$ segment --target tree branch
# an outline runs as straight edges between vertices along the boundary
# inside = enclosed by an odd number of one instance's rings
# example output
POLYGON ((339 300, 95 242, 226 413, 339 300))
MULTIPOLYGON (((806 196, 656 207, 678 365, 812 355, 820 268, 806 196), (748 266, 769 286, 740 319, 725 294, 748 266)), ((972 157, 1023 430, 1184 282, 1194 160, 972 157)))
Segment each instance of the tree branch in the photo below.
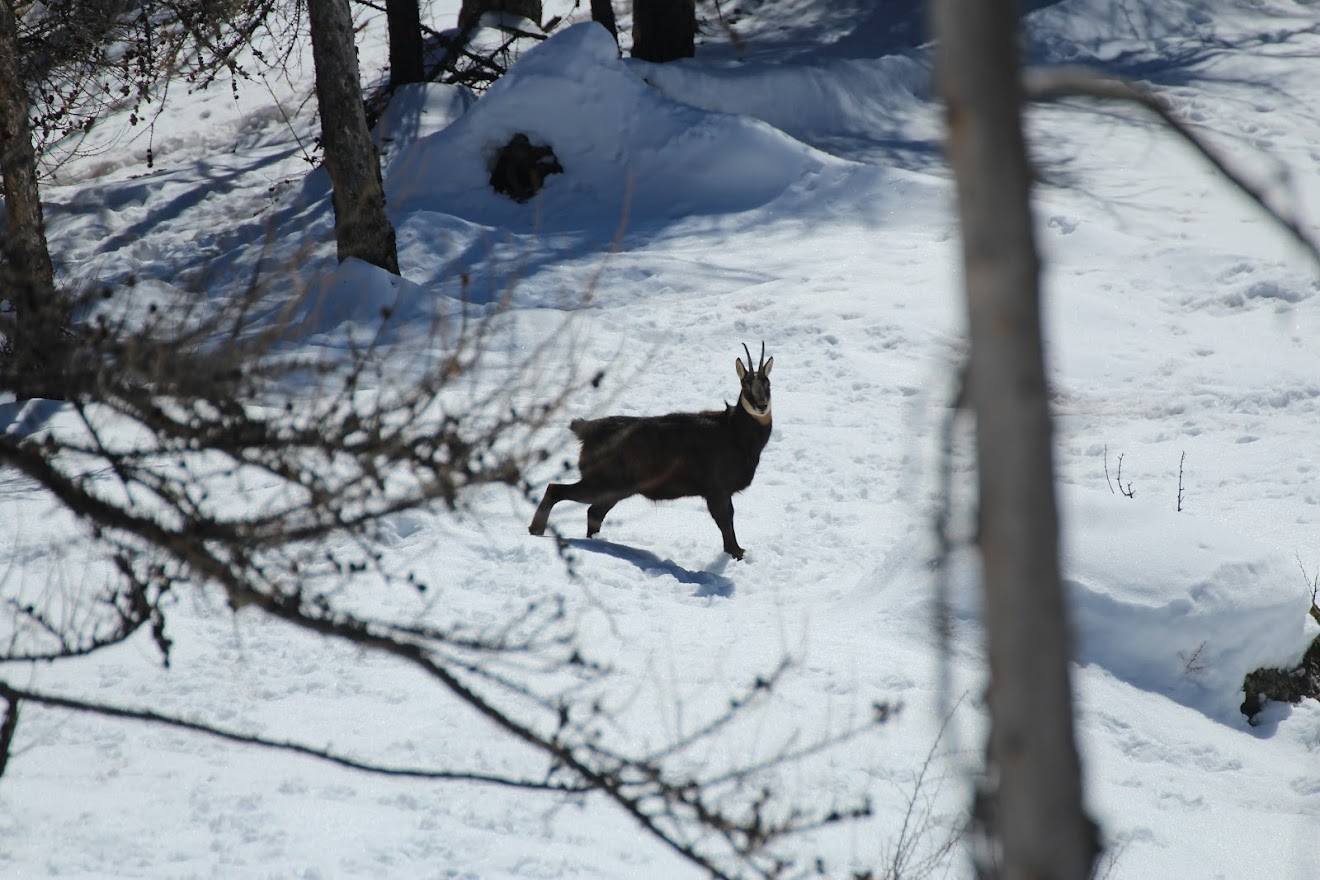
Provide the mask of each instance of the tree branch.
POLYGON ((199 318, 187 307, 143 316, 124 306, 122 318, 97 317, 78 349, 71 394, 80 422, 28 437, 0 435, 0 465, 14 468, 90 529, 93 541, 119 569, 119 586, 88 600, 93 612, 64 624, 27 599, 0 602, 0 609, 23 626, 2 660, 64 659, 124 640, 148 625, 168 662, 164 599, 187 587, 222 590, 234 612, 249 606, 267 618, 420 669, 437 687, 534 753, 549 769, 545 781, 372 763, 300 742, 269 739, 160 712, 19 689, 0 681, 0 698, 164 726, 310 757, 369 773, 427 779, 472 781, 576 795, 598 792, 686 861, 713 878, 781 877, 788 863, 782 845, 787 836, 869 813, 869 805, 801 808, 757 782, 790 762, 835 746, 882 723, 878 713, 802 746, 791 737, 774 755, 703 770, 681 753, 725 729, 742 708, 767 699, 782 669, 758 679, 722 713, 666 749, 638 754, 603 738, 606 712, 581 692, 607 670, 585 658, 559 604, 542 600, 486 629, 358 614, 343 586, 365 571, 386 585, 425 586, 391 568, 378 541, 392 514, 444 503, 452 510, 466 489, 496 481, 520 487, 524 466, 547 457, 540 444, 547 420, 579 385, 571 368, 546 370, 549 349, 539 347, 506 379, 453 403, 454 382, 475 373, 489 321, 452 328, 437 325, 442 354, 384 351, 380 340, 325 359, 290 354, 284 344, 296 307, 263 308, 262 286, 254 280, 251 290, 219 315, 199 318), (228 491, 252 474, 264 485, 260 497, 235 502, 228 491))
POLYGON ((1084 97, 1135 104, 1149 111, 1194 149, 1220 174, 1258 206, 1320 266, 1320 245, 1311 237, 1298 219, 1285 214, 1270 203, 1264 190, 1231 168, 1223 158, 1189 126, 1176 117, 1166 101, 1156 92, 1136 82, 1103 74, 1082 67, 1055 67, 1024 70, 1022 78, 1023 89, 1028 100, 1051 101, 1072 97, 1084 97))
POLYGON ((0 728, 0 776, 2 771, 20 700, 49 707, 80 713, 174 728, 234 743, 293 753, 373 775, 451 782, 466 782, 561 793, 583 793, 587 788, 568 783, 522 779, 483 773, 394 766, 364 761, 321 748, 289 740, 277 740, 172 716, 149 710, 135 709, 14 687, 0 679, 0 697, 8 702, 10 709, 6 716, 5 726, 0 728))
POLYGON ((10 693, 4 689, 3 683, 0 683, 0 697, 5 698, 6 708, 4 716, 0 721, 0 778, 2 778, 7 766, 16 729, 19 715, 19 700, 17 696, 10 693))

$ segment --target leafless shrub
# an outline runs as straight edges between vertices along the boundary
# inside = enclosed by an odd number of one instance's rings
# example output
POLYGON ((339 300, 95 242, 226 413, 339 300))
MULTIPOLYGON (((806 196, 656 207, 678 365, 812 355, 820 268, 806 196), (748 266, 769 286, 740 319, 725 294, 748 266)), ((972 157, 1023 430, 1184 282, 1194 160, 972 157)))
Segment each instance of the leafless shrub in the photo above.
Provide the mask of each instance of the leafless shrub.
POLYGON ((291 38, 300 26, 300 6, 285 0, 158 0, 148 4, 138 0, 80 0, 36 5, 20 19, 20 59, 22 79, 27 83, 33 106, 32 119, 37 153, 43 157, 47 173, 53 173, 65 159, 90 152, 87 137, 110 114, 127 110, 129 128, 143 127, 147 137, 147 165, 154 163, 151 136, 154 119, 173 88, 181 86, 190 92, 205 90, 227 75, 236 91, 238 80, 254 75, 251 65, 273 68, 283 66, 298 41, 291 38))
MULTIPOLYGON (((1119 493, 1129 498, 1135 498, 1135 492, 1130 481, 1125 485, 1122 479, 1122 466, 1124 455, 1120 454, 1117 460, 1117 470, 1116 479, 1119 493)), ((1104 448, 1104 471, 1107 484, 1112 494, 1114 493, 1114 484, 1110 478, 1108 465, 1107 448, 1107 444, 1104 448)))
MULTIPOLYGON (((860 875, 857 880, 917 880, 946 875, 951 869, 954 852, 962 845, 967 829, 966 816, 952 816, 936 812, 945 777, 937 772, 937 760, 942 753, 945 734, 954 716, 950 713, 946 718, 921 765, 913 775, 906 791, 906 807, 899 833, 889 848, 883 874, 860 875)), ((962 704, 960 699, 953 710, 962 704)))

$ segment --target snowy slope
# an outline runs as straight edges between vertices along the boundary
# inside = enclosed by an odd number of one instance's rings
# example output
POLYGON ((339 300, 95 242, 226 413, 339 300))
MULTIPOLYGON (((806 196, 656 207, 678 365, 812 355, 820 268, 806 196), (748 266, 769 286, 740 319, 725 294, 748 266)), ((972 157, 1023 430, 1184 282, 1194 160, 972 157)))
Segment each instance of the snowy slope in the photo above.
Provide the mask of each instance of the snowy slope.
MULTIPOLYGON (((491 342, 491 383, 549 339, 558 357, 607 374, 601 391, 569 402, 564 417, 709 408, 734 395, 733 357, 762 338, 775 359, 775 432, 753 485, 735 500, 745 563, 729 562, 701 501, 621 503, 596 542, 574 541, 571 575, 549 541, 526 535, 531 508, 506 491, 484 490, 462 516, 425 512, 399 520, 390 563, 430 573, 438 588, 429 599, 360 593, 389 614, 495 624, 538 596, 563 596, 592 654, 618 670, 604 695, 624 740, 656 747, 694 729, 787 655, 795 662, 771 700, 711 742, 699 759, 716 768, 839 730, 884 699, 905 706, 894 722, 775 779, 779 791, 810 804, 871 798, 874 817, 800 841, 799 859, 825 858, 830 876, 891 866, 910 801, 926 812, 925 847, 956 824, 983 739, 983 679, 974 559, 961 552, 951 568, 955 639, 945 671, 932 628, 931 524, 940 434, 962 338, 957 232, 928 81, 929 55, 897 21, 859 14, 869 4, 765 0, 741 26, 753 48, 742 56, 713 34, 696 60, 662 67, 618 59, 605 33, 588 24, 560 30, 475 104, 441 86, 409 90, 378 130, 404 281, 356 263, 335 267, 326 179, 302 162, 296 138, 314 129, 304 114, 287 130, 264 87, 245 88, 237 108, 214 93, 158 123, 157 170, 144 176, 128 161, 91 164, 47 192, 51 242, 68 280, 150 278, 162 289, 238 290, 261 245, 298 261, 294 279, 353 307, 310 316, 309 342, 322 346, 403 293, 419 318, 458 299, 460 271, 477 305, 513 290, 507 335, 491 342), (486 187, 489 152, 518 130, 553 144, 564 167, 537 200, 520 207, 486 187), (938 739, 937 757, 917 791, 917 775, 938 739)), ((1037 202, 1058 435, 1065 569, 1078 635, 1079 724, 1090 806, 1112 844, 1112 877, 1314 877, 1320 812, 1320 704, 1273 708, 1255 729, 1236 711, 1246 670, 1297 658, 1309 640, 1307 572, 1317 570, 1317 269, 1185 149, 1133 111, 1077 103, 1032 111, 1032 147, 1043 173, 1037 202), (1133 499, 1111 491, 1120 454, 1133 499)), ((0 874, 7 877, 700 877, 608 805, 468 785, 386 780, 167 731, 28 708, 0 794, 0 874)), ((146 705, 277 737, 294 736, 397 763, 535 771, 533 757, 400 666, 311 640, 205 596, 179 603, 170 670, 144 639, 69 666, 0 672, 56 691, 146 705)), ((1085 62, 1150 81, 1239 167, 1273 182, 1272 197, 1309 219, 1320 209, 1320 33, 1307 3, 1066 1, 1034 9, 1023 21, 1033 62, 1085 62)), ((0 546, 1 590, 92 590, 105 574, 65 537, 75 527, 20 482, 0 474, 0 514, 17 540, 0 546)), ((954 461, 956 530, 967 536, 972 523, 970 438, 961 436, 954 461)), ((584 528, 583 508, 565 502, 551 522, 570 537, 584 528)), ((364 34, 364 69, 379 63, 383 27, 375 20, 364 34)), ((297 108, 309 84, 295 78, 276 89, 285 108, 297 108)))

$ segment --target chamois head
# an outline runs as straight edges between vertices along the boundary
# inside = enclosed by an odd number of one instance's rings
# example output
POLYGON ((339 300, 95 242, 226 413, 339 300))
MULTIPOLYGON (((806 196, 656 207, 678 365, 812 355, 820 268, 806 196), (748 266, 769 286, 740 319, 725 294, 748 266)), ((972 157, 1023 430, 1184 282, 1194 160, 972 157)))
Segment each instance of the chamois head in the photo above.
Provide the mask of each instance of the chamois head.
POLYGON ((771 396, 769 375, 775 358, 765 359, 765 346, 762 342, 759 366, 753 369, 751 355, 744 342, 744 349, 747 354, 747 363, 745 368, 740 358, 736 360, 736 371, 741 384, 739 404, 749 415, 762 424, 768 424, 771 420, 771 396))

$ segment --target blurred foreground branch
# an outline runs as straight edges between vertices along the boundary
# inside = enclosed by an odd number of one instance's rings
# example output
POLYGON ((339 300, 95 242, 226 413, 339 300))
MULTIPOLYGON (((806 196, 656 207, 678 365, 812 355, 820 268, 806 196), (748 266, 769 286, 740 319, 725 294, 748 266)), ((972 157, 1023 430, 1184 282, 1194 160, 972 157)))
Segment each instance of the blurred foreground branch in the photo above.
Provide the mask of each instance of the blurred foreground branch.
POLYGON ((1215 170, 1251 200, 1320 266, 1320 246, 1297 218, 1272 205, 1265 190, 1234 170, 1228 162, 1190 126, 1178 118, 1164 99, 1155 91, 1139 83, 1080 67, 1055 67, 1024 70, 1022 78, 1024 91, 1028 100, 1049 101, 1078 97, 1124 102, 1136 105, 1154 114, 1168 128, 1200 154, 1215 170))
POLYGON ((494 484, 527 494, 524 470, 547 456, 544 429, 568 396, 588 384, 545 349, 509 350, 510 363, 492 364, 506 302, 480 310, 460 303, 427 322, 405 301, 380 303, 343 324, 321 317, 341 304, 278 296, 258 284, 228 303, 185 299, 153 305, 146 294, 90 296, 77 304, 82 320, 62 372, 68 394, 43 425, 0 431, 0 466, 23 476, 50 508, 66 511, 87 530, 91 571, 106 572, 106 586, 69 595, 53 590, 38 561, 6 578, 0 592, 0 694, 6 704, 7 747, 22 703, 175 729, 312 757, 366 773, 511 786, 570 796, 600 795, 685 860, 720 878, 782 876, 795 861, 785 842, 797 835, 870 813, 866 798, 802 806, 770 784, 779 770, 831 749, 885 722, 893 712, 880 711, 801 743, 791 738, 777 751, 713 766, 702 758, 705 745, 744 713, 766 705, 789 664, 757 679, 688 734, 657 748, 632 749, 601 694, 612 670, 592 660, 563 598, 540 596, 492 624, 471 623, 460 608, 442 609, 449 622, 434 622, 428 582, 384 551, 399 515, 436 506, 460 511, 473 491, 494 484), (168 667, 177 634, 170 622, 185 594, 223 596, 227 607, 418 670, 438 689, 538 756, 544 774, 485 774, 458 767, 410 768, 335 752, 307 741, 272 739, 158 710, 20 686, 16 677, 36 664, 66 663, 135 638, 149 638, 168 667), (379 607, 362 600, 383 587, 397 597, 379 607))

